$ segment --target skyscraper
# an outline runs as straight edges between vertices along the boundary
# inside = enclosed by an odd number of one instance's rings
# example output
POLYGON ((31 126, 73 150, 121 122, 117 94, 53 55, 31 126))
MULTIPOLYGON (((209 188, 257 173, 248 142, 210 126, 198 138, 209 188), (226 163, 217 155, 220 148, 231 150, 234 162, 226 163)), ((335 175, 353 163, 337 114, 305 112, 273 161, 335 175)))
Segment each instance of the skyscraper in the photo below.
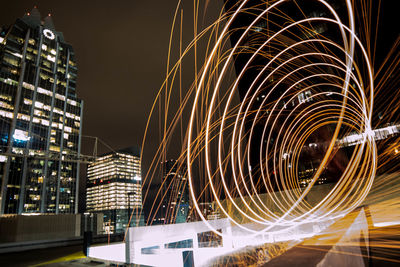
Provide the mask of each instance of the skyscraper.
POLYGON ((77 213, 78 204, 79 166, 77 159, 80 153, 81 141, 83 102, 76 95, 77 66, 74 52, 71 46, 66 43, 61 32, 56 31, 50 14, 42 20, 39 12, 35 7, 31 12, 26 14, 9 27, 0 28, 0 155, 1 199, 0 214, 17 213, 77 213))
POLYGON ((86 204, 88 212, 103 213, 104 217, 104 224, 105 231, 112 233, 124 232, 129 221, 130 216, 133 212, 131 226, 144 225, 142 213, 142 190, 140 160, 140 150, 136 147, 132 147, 105 154, 97 158, 94 163, 88 165, 88 169, 87 176, 88 180, 87 187, 87 202, 86 204))

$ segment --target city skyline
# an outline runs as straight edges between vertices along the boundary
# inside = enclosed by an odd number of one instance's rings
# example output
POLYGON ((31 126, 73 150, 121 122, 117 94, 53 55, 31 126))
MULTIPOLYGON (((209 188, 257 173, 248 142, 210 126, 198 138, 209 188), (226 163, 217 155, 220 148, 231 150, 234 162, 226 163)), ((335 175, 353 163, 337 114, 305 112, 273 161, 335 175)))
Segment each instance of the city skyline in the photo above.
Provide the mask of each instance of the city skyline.
MULTIPOLYGON (((118 3, 114 5, 106 5, 104 1, 95 6, 86 3, 81 5, 76 1, 55 4, 50 1, 42 1, 38 3, 29 0, 16 3, 6 3, 4 15, 0 19, 0 25, 9 25, 16 17, 20 17, 37 4, 42 15, 51 13, 55 26, 61 29, 66 37, 66 41, 74 46, 79 69, 77 87, 78 94, 85 102, 85 110, 83 118, 82 154, 92 154, 94 140, 88 136, 96 136, 108 144, 113 149, 118 149, 131 144, 141 144, 144 128, 151 105, 164 77, 161 73, 165 73, 167 57, 166 48, 168 43, 173 14, 175 6, 160 1, 156 3, 118 3), (136 21, 145 21, 146 27, 136 21), (74 20, 70 20, 70 14, 74 14, 74 20), (147 19, 148 14, 152 14, 151 19, 147 19), (115 55, 107 51, 115 51, 115 55)), ((151 157, 145 150, 142 170, 144 176, 151 157)), ((159 142, 158 133, 149 132, 149 140, 154 143, 159 142)), ((109 147, 99 146, 99 153, 109 152, 109 147)), ((390 20, 390 16, 384 16, 385 20, 390 20)), ((85 193, 82 186, 80 192, 85 193)), ((187 14, 185 21, 190 19, 187 14)), ((193 26, 188 24, 187 28, 193 26)))
MULTIPOLYGON (((36 6, 43 17, 50 15, 56 28, 63 32, 66 41, 74 47, 78 67, 77 90, 78 95, 85 102, 83 119, 81 153, 85 155, 92 155, 94 151, 95 141, 93 137, 98 137, 101 141, 96 149, 98 154, 106 153, 113 149, 117 150, 132 144, 141 145, 147 118, 156 95, 163 81, 166 68, 168 44, 172 21, 170 14, 174 12, 175 6, 159 0, 157 5, 146 1, 130 2, 126 1, 111 5, 106 1, 96 2, 96 5, 74 1, 70 2, 38 1, 21 1, 4 3, 0 18, 0 26, 10 25, 18 18, 29 12, 36 6), (147 14, 153 14, 149 20, 147 14), (142 27, 145 20, 147 27, 142 27)), ((83 212, 85 208, 86 166, 81 163, 79 194, 79 211, 83 212)), ((159 137, 157 132, 150 136, 154 140, 150 146, 150 152, 143 154, 142 170, 144 176, 152 159, 152 153, 156 148, 159 137)), ((190 16, 186 17, 190 26, 190 16)))
MULTIPOLYGON (((82 4, 78 1, 62 2, 25 0, 5 3, 0 19, 0 25, 9 25, 17 18, 28 12, 36 5, 43 16, 51 13, 56 28, 60 28, 66 36, 66 40, 74 47, 79 68, 77 87, 78 94, 85 102, 85 110, 83 121, 82 153, 91 155, 93 151, 94 139, 86 136, 96 136, 115 149, 122 148, 130 144, 141 144, 147 117, 158 90, 163 82, 167 59, 167 50, 172 20, 171 14, 175 12, 175 6, 164 1, 149 2, 121 2, 111 5, 106 1, 101 1, 94 5, 87 3, 82 4), (115 53, 107 53, 108 49, 112 49, 115 53), (74 14, 72 21, 69 14, 74 14)), ((391 14, 395 11, 386 4, 389 8, 383 9, 385 14, 382 34, 392 31, 389 26, 394 19, 391 14)), ((184 31, 190 29, 192 25, 189 14, 184 17, 184 31)), ((151 159, 146 159, 146 150, 144 155, 143 168, 144 172, 151 159)), ((99 153, 109 152, 109 148, 99 145, 99 153)), ((158 142, 158 133, 150 133, 150 137, 158 142)), ((191 36, 183 37, 190 41, 191 36)), ((378 53, 385 54, 382 48, 378 53)), ((387 44, 394 43, 391 39, 387 44)), ((205 15, 203 21, 208 20, 205 15)), ((154 150, 155 145, 150 149, 154 150)))
MULTIPOLYGON (((0 18, 0 25, 10 25, 16 18, 21 17, 36 6, 43 16, 50 13, 53 18, 54 25, 64 33, 67 42, 74 46, 79 69, 77 85, 77 91, 79 95, 85 102, 85 113, 83 119, 82 153, 91 155, 93 151, 94 139, 84 136, 96 136, 115 149, 122 148, 130 144, 136 144, 141 145, 146 121, 153 101, 165 77, 159 73, 165 73, 167 58, 167 48, 172 20, 170 15, 176 7, 159 0, 158 4, 143 2, 126 2, 109 5, 107 1, 96 2, 96 5, 75 1, 54 3, 54 1, 18 1, 18 3, 6 3, 0 18), (145 20, 147 27, 142 27, 145 20), (150 19, 145 19, 151 14, 150 19)), ((99 153, 109 152, 109 148, 99 145, 99 153)))

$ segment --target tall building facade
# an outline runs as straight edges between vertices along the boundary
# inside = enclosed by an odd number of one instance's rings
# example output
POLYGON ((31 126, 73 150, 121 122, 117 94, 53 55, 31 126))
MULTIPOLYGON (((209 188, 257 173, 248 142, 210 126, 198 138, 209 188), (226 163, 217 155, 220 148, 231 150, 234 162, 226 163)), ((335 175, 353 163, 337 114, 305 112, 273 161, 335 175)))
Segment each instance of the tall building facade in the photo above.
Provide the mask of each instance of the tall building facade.
POLYGON ((42 20, 39 12, 35 7, 31 12, 26 14, 9 27, 0 28, 0 155, 1 199, 0 214, 43 213, 77 213, 78 207, 79 166, 77 159, 80 152, 81 142, 83 101, 76 96, 77 65, 74 52, 71 46, 65 42, 62 32, 56 31, 50 14, 42 20))
POLYGON ((99 213, 103 213, 104 231, 110 233, 120 233, 125 231, 132 213, 131 226, 144 225, 142 211, 142 190, 140 160, 140 149, 136 147, 131 147, 123 149, 105 154, 97 158, 94 163, 88 165, 87 176, 87 197, 86 208, 88 212, 99 213))

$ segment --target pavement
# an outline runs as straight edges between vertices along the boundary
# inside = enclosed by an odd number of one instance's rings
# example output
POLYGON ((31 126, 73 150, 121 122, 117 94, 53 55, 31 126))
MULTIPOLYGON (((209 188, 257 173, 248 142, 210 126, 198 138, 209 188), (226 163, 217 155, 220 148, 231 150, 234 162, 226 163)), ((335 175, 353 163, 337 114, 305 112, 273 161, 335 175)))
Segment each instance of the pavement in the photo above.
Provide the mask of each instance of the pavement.
POLYGON ((54 266, 60 266, 61 262, 65 262, 85 258, 83 252, 82 245, 73 245, 75 246, 59 247, 41 249, 19 252, 0 254, 0 265, 10 267, 44 266, 52 264, 59 264, 54 266))
MULTIPOLYGON (((356 247, 348 246, 343 246, 338 249, 337 247, 335 253, 340 254, 347 253, 350 259, 361 256, 364 266, 373 267, 396 267, 400 266, 400 226, 388 227, 374 229, 370 229, 369 245, 364 244, 361 248, 361 253, 351 253, 351 251, 356 251, 356 247)), ((316 266, 332 248, 332 246, 320 246, 306 245, 302 243, 290 249, 281 255, 264 264, 265 267, 282 267, 286 266, 295 267, 307 267, 316 266)), ((355 266, 348 264, 344 264, 343 267, 348 266, 355 266)))

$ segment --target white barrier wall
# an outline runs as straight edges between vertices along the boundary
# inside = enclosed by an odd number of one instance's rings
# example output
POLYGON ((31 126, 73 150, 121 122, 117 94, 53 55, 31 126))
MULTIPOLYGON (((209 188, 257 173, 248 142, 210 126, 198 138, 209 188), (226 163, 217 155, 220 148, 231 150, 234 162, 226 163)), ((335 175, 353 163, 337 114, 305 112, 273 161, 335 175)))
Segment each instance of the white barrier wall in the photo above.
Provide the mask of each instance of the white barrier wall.
MULTIPOLYGON (((149 256, 143 254, 141 249, 152 248, 157 251, 158 254, 169 255, 169 257, 181 257, 182 251, 189 250, 198 249, 198 234, 201 233, 211 231, 202 221, 194 222, 179 224, 159 225, 143 227, 131 227, 128 231, 126 243, 126 263, 136 263, 149 264, 148 260, 149 256), (172 249, 167 249, 166 245, 170 243, 183 241, 186 240, 191 240, 192 244, 192 248, 172 249), (144 259, 146 263, 143 262, 144 259)), ((216 229, 221 229, 223 234, 228 234, 231 230, 231 226, 228 219, 221 219, 217 220, 212 220, 208 222, 216 229)), ((226 239, 222 240, 223 248, 227 248, 232 249, 232 240, 226 239)))

